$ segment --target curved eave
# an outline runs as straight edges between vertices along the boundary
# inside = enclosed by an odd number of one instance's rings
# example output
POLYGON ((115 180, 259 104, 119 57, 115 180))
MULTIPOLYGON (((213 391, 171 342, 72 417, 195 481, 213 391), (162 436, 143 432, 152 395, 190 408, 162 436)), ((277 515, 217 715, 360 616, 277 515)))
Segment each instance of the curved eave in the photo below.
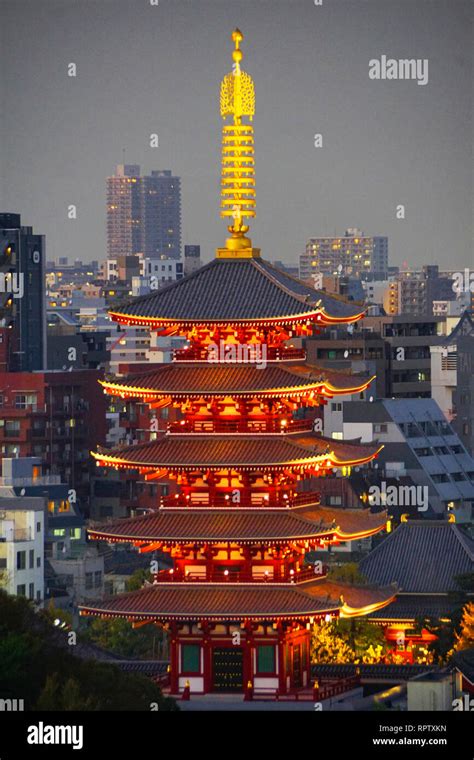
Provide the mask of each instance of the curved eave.
POLYGON ((228 390, 224 388, 217 391, 203 389, 202 391, 180 389, 179 391, 160 389, 152 389, 144 387, 111 382, 104 380, 98 381, 108 395, 122 397, 139 398, 146 402, 151 402, 168 398, 174 399, 183 398, 190 398, 235 396, 247 398, 260 397, 290 397, 313 393, 330 398, 335 396, 350 395, 362 392, 368 388, 376 376, 374 375, 360 385, 347 388, 339 388, 327 381, 318 381, 314 383, 298 386, 274 388, 228 390))
POLYGON ((262 318, 216 319, 193 319, 193 320, 157 318, 135 315, 130 315, 116 311, 108 311, 109 315, 112 320, 122 325, 129 326, 148 327, 154 330, 173 327, 184 329, 188 329, 199 326, 219 326, 234 325, 249 327, 255 325, 263 326, 267 325, 272 326, 284 325, 301 322, 312 323, 316 325, 350 324, 358 321, 364 317, 365 310, 354 315, 337 317, 329 314, 323 309, 318 308, 317 310, 312 309, 307 312, 262 318))
POLYGON ((380 445, 378 449, 372 454, 362 458, 354 460, 340 460, 332 453, 329 454, 330 461, 332 465, 336 467, 351 466, 355 466, 368 463, 377 457, 380 452, 384 447, 383 445, 380 445))
POLYGON ((277 609, 266 612, 235 612, 213 614, 209 613, 185 613, 181 614, 174 612, 154 612, 144 613, 115 611, 104 611, 99 608, 79 606, 79 616, 92 616, 104 618, 121 618, 133 622, 155 621, 159 622, 174 621, 192 621, 209 620, 215 622, 251 620, 257 622, 278 620, 297 621, 301 620, 306 621, 315 618, 320 618, 329 615, 338 615, 340 610, 339 605, 334 605, 312 611, 295 611, 291 613, 282 612, 277 609))
MULTIPOLYGON (((132 543, 142 546, 148 546, 156 544, 167 545, 171 543, 185 544, 202 542, 213 543, 229 542, 247 544, 255 543, 269 545, 279 542, 292 542, 311 543, 359 540, 374 535, 386 527, 386 511, 381 515, 379 524, 355 531, 343 531, 339 525, 323 523, 321 518, 312 520, 308 518, 299 519, 293 531, 287 527, 286 531, 263 535, 257 532, 253 535, 244 532, 239 535, 238 528, 228 531, 221 531, 217 536, 215 531, 208 533, 204 530, 183 534, 175 527, 168 533, 158 528, 151 530, 146 526, 147 517, 152 518, 152 514, 127 520, 129 532, 114 532, 117 526, 89 528, 87 532, 90 539, 115 543, 132 543)), ((191 520, 197 513, 212 517, 217 511, 207 508, 203 511, 189 507, 186 509, 191 520)), ((265 515, 270 521, 273 515, 281 513, 280 508, 270 512, 265 509, 265 515)), ((246 512, 260 518, 260 509, 254 507, 246 512)), ((238 515, 240 511, 231 509, 231 513, 238 515)), ((172 515, 175 509, 164 510, 172 515)), ((218 514, 222 514, 225 510, 217 510, 218 514)), ((360 516, 366 518, 365 514, 360 516)))
POLYGON ((354 608, 348 605, 344 602, 339 613, 341 618, 351 618, 367 616, 386 607, 396 599, 396 591, 394 594, 385 600, 359 608, 354 608))
POLYGON ((378 450, 374 453, 358 459, 340 460, 331 452, 310 457, 285 461, 255 463, 249 462, 203 462, 195 461, 191 463, 175 462, 159 463, 161 462, 147 463, 122 458, 118 456, 107 455, 99 452, 90 451, 91 456, 95 459, 99 466, 107 466, 130 469, 138 469, 142 472, 149 472, 163 469, 168 471, 177 470, 197 471, 202 469, 215 470, 227 469, 238 470, 254 470, 271 469, 275 470, 293 468, 304 470, 322 464, 331 467, 358 466, 372 461, 379 453, 384 446, 380 446, 378 450))
MULTIPOLYGON (((248 544, 271 545, 277 543, 321 541, 323 539, 331 540, 331 536, 337 531, 329 527, 319 533, 303 532, 299 534, 276 534, 270 537, 262 537, 258 535, 241 537, 225 534, 218 538, 214 535, 201 535, 193 537, 189 536, 185 537, 160 535, 159 537, 142 537, 131 534, 127 536, 92 530, 87 531, 90 540, 100 540, 112 543, 134 543, 138 545, 155 544, 159 543, 166 544, 175 543, 182 544, 203 542, 216 544, 226 542, 248 544)), ((351 540, 347 538, 343 540, 351 540)))
POLYGON ((378 533, 385 528, 386 524, 386 520, 381 524, 371 528, 364 531, 359 531, 355 533, 347 533, 343 531, 338 527, 335 530, 334 534, 336 539, 341 542, 358 540, 370 537, 378 533))
POLYGON ((347 618, 366 616, 388 605, 395 597, 397 592, 395 588, 374 590, 362 589, 361 601, 365 602, 357 607, 349 605, 340 592, 347 590, 348 597, 356 597, 359 592, 356 587, 349 589, 341 584, 332 583, 323 578, 306 584, 223 584, 219 583, 197 584, 191 588, 185 583, 165 583, 146 586, 135 592, 131 592, 97 602, 86 603, 79 606, 80 614, 111 618, 118 617, 127 619, 132 622, 145 622, 177 620, 187 621, 212 620, 232 621, 241 620, 298 620, 309 621, 331 615, 340 615, 347 618))

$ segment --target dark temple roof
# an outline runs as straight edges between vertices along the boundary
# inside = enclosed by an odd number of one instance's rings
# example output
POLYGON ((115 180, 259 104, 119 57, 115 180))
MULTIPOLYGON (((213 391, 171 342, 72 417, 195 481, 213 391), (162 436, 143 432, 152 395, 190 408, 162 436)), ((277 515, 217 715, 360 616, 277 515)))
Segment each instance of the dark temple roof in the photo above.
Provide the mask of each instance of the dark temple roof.
POLYGON ((447 595, 438 595, 406 594, 400 593, 395 600, 381 611, 369 614, 369 618, 375 620, 412 622, 429 618, 434 619, 438 619, 442 617, 449 617, 452 613, 453 607, 453 603, 447 595))
POLYGON ((287 437, 283 435, 259 436, 239 435, 231 438, 209 435, 198 436, 174 435, 164 435, 150 442, 118 447, 108 450, 102 449, 93 456, 100 461, 106 461, 105 457, 111 457, 130 467, 191 467, 195 468, 231 466, 235 467, 272 466, 278 467, 297 462, 310 464, 319 457, 329 456, 340 463, 361 462, 370 461, 381 447, 376 444, 367 444, 339 441, 308 433, 304 436, 294 435, 287 437))
POLYGON ((239 259, 216 259, 192 274, 155 291, 118 306, 110 313, 133 317, 146 317, 156 320, 169 320, 181 322, 207 322, 252 321, 258 319, 281 319, 312 314, 319 308, 331 317, 348 318, 355 317, 363 311, 362 307, 314 289, 259 258, 239 259))
POLYGON ((161 395, 177 395, 182 396, 211 394, 222 396, 233 394, 263 393, 267 391, 289 388, 297 393, 302 387, 327 385, 332 389, 347 393, 347 389, 362 388, 370 382, 370 378, 310 365, 286 366, 270 364, 263 368, 250 364, 232 364, 184 363, 174 362, 159 366, 145 372, 136 373, 125 377, 113 378, 103 383, 106 387, 110 383, 121 388, 140 388, 161 395))
POLYGON ((409 593, 445 594, 457 588, 454 578, 458 575, 474 572, 474 542, 456 524, 443 521, 420 520, 403 522, 394 532, 390 534, 366 557, 360 563, 361 572, 373 583, 384 584, 396 582, 402 592, 409 593))
POLYGON ((352 609, 360 609, 373 604, 382 607, 392 599, 396 591, 393 587, 382 589, 349 586, 328 581, 324 578, 304 584, 263 584, 259 585, 231 584, 171 582, 148 585, 137 591, 109 597, 101 601, 91 600, 79 606, 81 612, 96 615, 110 614, 133 619, 150 619, 165 620, 171 618, 179 618, 185 620, 198 620, 208 618, 235 620, 248 618, 271 619, 277 617, 288 618, 309 617, 314 615, 338 612, 345 604, 352 609))
POLYGON ((284 541, 322 536, 333 533, 338 527, 343 535, 377 531, 384 527, 386 520, 386 513, 371 514, 368 510, 313 507, 308 510, 293 510, 286 508, 269 509, 261 508, 224 508, 218 509, 188 507, 161 509, 146 515, 91 526, 89 533, 94 539, 114 539, 134 541, 141 540, 154 542, 165 541, 267 541, 284 541))
POLYGON ((464 676, 470 683, 474 685, 474 647, 469 649, 459 650, 453 656, 451 662, 464 676))

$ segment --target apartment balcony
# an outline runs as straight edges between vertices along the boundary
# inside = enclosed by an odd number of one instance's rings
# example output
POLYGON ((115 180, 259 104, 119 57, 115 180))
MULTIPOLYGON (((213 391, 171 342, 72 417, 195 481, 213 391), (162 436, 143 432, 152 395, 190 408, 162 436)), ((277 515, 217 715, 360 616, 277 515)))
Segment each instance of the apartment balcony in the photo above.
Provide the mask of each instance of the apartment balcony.
POLYGON ((5 542, 26 542, 33 541, 31 530, 28 528, 23 529, 7 528, 2 530, 2 527, 0 523, 0 542, 4 543, 5 542))
POLYGON ((36 478, 30 477, 0 477, 0 486, 20 487, 29 486, 38 486, 61 485, 61 479, 59 475, 44 475, 36 478))

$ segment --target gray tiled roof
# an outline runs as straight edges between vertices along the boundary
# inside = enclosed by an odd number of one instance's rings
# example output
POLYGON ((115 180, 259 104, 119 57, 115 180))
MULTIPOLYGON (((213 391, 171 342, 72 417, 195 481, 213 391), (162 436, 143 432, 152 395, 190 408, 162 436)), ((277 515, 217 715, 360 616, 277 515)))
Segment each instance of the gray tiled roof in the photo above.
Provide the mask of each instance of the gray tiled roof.
POLYGON ((139 316, 168 320, 195 321, 220 320, 224 321, 261 319, 303 315, 315 310, 315 303, 321 300, 320 306, 332 316, 339 317, 355 316, 362 311, 362 307, 314 289, 278 269, 262 259, 215 259, 192 274, 158 290, 118 306, 114 311, 130 316, 139 316))
POLYGON ((371 613, 368 617, 372 619, 381 620, 405 620, 412 621, 428 618, 438 618, 448 616, 451 614, 455 605, 448 595, 430 595, 414 594, 410 595, 400 594, 395 600, 382 610, 371 613))
POLYGON ((457 575, 474 572, 474 541, 455 524, 442 521, 419 520, 401 523, 399 527, 378 545, 360 564, 361 571, 372 583, 385 584, 396 582, 402 592, 409 593, 445 594, 457 588, 454 579, 457 575))

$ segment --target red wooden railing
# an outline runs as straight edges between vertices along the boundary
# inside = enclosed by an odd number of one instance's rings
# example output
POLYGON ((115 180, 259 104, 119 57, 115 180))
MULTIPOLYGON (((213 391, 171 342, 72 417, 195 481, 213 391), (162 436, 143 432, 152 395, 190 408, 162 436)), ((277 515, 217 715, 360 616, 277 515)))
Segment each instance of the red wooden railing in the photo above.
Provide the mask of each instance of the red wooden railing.
MULTIPOLYGON (((173 507, 205 508, 207 507, 216 508, 220 507, 237 508, 245 506, 245 504, 234 504, 231 500, 231 495, 222 493, 211 495, 204 493, 200 494, 195 492, 191 498, 181 493, 163 497, 160 500, 160 506, 168 508, 173 507)), ((254 494, 250 498, 250 507, 257 509, 262 508, 279 508, 317 505, 320 501, 320 492, 307 492, 297 493, 292 496, 285 499, 283 496, 275 497, 269 494, 267 500, 262 493, 259 503, 257 501, 258 495, 254 494)), ((246 498, 243 493, 242 499, 246 498)))
POLYGON ((327 566, 323 565, 321 573, 316 573, 313 566, 306 567, 298 571, 290 571, 286 570, 281 573, 280 577, 274 577, 269 574, 263 574, 255 576, 251 573, 242 571, 212 571, 202 575, 190 573, 184 573, 178 570, 164 570, 154 575, 154 580, 159 583, 227 583, 231 584, 236 583, 299 583, 312 578, 317 578, 325 576, 328 570, 327 566))
POLYGON ((288 420, 273 419, 267 420, 221 420, 215 421, 211 419, 209 420, 183 420, 171 423, 167 427, 167 432, 171 434, 214 434, 218 433, 229 434, 270 433, 278 433, 307 432, 311 431, 314 423, 314 419, 288 420))

